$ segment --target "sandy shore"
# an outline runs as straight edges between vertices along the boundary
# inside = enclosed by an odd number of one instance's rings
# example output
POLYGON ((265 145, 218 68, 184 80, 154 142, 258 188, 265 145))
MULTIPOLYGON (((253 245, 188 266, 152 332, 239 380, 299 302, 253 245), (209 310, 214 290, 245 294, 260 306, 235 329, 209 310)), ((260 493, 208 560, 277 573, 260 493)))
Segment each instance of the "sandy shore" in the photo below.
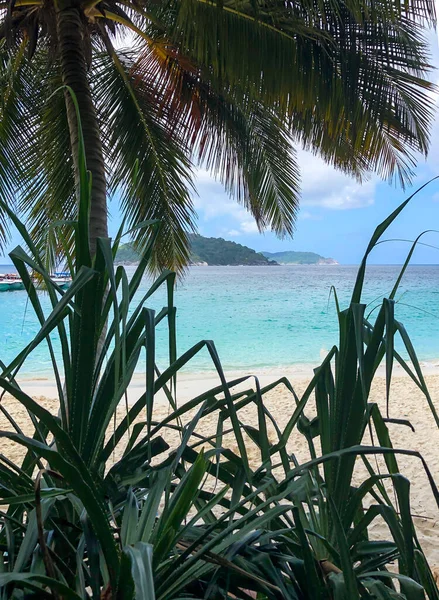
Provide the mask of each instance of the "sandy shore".
MULTIPOLYGON (((425 459, 434 477, 439 485, 439 431, 429 411, 427 403, 421 392, 410 379, 397 369, 394 376, 392 387, 390 417, 411 420, 415 432, 404 426, 391 424, 389 426, 394 447, 406 448, 419 451, 425 459)), ((432 566, 439 566, 439 511, 436 505, 420 461, 412 457, 402 457, 398 459, 400 470, 411 482, 411 503, 418 536, 432 566)), ((266 406, 275 418, 281 430, 286 425, 294 407, 294 398, 282 384, 264 396, 266 406)), ((213 374, 203 374, 202 376, 185 375, 180 378, 178 388, 178 400, 181 404, 218 384, 218 378, 213 374)), ((56 389, 50 380, 35 379, 23 382, 23 389, 55 413, 58 405, 56 398, 56 389)), ((33 430, 26 412, 13 398, 5 397, 2 404, 13 415, 19 427, 29 433, 33 430)), ((291 381, 299 395, 303 392, 313 371, 310 367, 299 372, 293 369, 282 371, 291 381)), ((439 411, 439 374, 436 367, 426 370, 426 378, 433 401, 439 411)), ((308 459, 308 450, 303 438, 296 432, 291 437, 288 450, 294 453, 299 461, 308 459)), ((371 401, 376 401, 385 413, 385 379, 381 372, 376 379, 371 395, 371 401)), ((168 414, 169 408, 163 395, 158 395, 153 418, 159 420, 168 414)), ((239 413, 242 422, 257 427, 257 415, 254 407, 247 407, 239 413)), ((204 435, 210 433, 214 435, 217 422, 215 416, 209 415, 198 424, 204 435)), ((129 392, 129 402, 136 400, 143 391, 144 381, 140 376, 135 378, 129 392)), ((2 441, 2 453, 13 459, 18 459, 23 451, 11 443, 2 441)), ((254 467, 259 464, 260 456, 258 450, 248 438, 249 459, 254 467)), ((259 379, 262 387, 279 377, 282 373, 270 371, 262 373, 259 379)), ((179 438, 175 431, 168 430, 163 436, 172 447, 176 446, 179 438)), ((376 526, 371 535, 385 537, 385 528, 382 524, 376 526)), ((12 429, 4 415, 0 414, 0 430, 12 429)), ((224 445, 235 446, 232 436, 225 436, 224 445)), ((307 414, 311 417, 315 409, 311 402, 307 414)), ((247 389, 255 383, 250 380, 242 385, 247 389)), ((228 380, 233 379, 238 373, 227 373, 228 380)), ((123 418, 124 410, 121 406, 117 419, 123 418)), ((274 429, 269 427, 270 436, 275 440, 274 429)), ((185 420, 195 413, 191 411, 185 420)))
MULTIPOLYGON (((257 368, 245 372, 239 371, 227 370, 226 377, 228 381, 244 376, 252 377, 256 374, 261 386, 265 386, 280 378, 285 376, 296 385, 306 385, 313 376, 313 370, 318 364, 302 363, 290 366, 271 368, 257 368)), ((183 371, 178 377, 178 397, 180 401, 184 402, 220 384, 220 380, 216 371, 207 371, 200 373, 187 373, 183 371)), ((21 377, 20 382, 21 388, 33 397, 45 397, 52 398, 57 396, 57 389, 54 380, 46 375, 37 376, 30 375, 21 377)), ((145 376, 141 374, 134 374, 128 390, 128 397, 130 402, 134 402, 144 390, 145 384, 145 376)), ((428 378, 435 375, 439 376, 439 359, 420 362, 424 375, 428 378)), ((397 362, 394 366, 394 378, 407 377, 407 375, 397 362)), ((166 403, 166 398, 164 394, 159 392, 156 398, 158 403, 166 403)), ((386 375, 383 365, 378 371, 378 376, 382 378, 386 375)), ((326 352, 322 352, 321 359, 325 356, 326 352)), ((438 408, 439 406, 439 389, 438 391, 438 408)), ((243 388, 249 384, 243 384, 243 388)))

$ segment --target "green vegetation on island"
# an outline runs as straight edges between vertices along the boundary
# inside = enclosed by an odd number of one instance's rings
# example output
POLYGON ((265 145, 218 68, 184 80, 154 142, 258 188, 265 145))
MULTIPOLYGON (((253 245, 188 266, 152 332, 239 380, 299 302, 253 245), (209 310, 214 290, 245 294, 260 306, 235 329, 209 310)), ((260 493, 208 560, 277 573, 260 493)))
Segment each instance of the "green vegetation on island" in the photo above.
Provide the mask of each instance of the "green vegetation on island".
POLYGON ((206 263, 209 265, 249 265, 253 266, 262 265, 266 265, 270 266, 276 264, 275 262, 270 260, 263 255, 248 247, 235 242, 225 240, 222 238, 204 237, 200 235, 193 235, 190 237, 191 247, 191 257, 192 263, 206 263))
POLYGON ((117 251, 115 262, 121 264, 138 263, 139 259, 139 254, 132 243, 124 243, 126 244, 121 244, 117 251))
MULTIPOLYGON (((191 251, 190 260, 191 264, 198 264, 220 266, 246 265, 253 266, 271 266, 280 264, 317 265, 335 265, 339 263, 332 258, 326 258, 316 253, 311 252, 289 251, 272 253, 268 252, 259 253, 248 247, 238 243, 220 238, 206 237, 193 233, 190 237, 191 251)), ((139 259, 139 254, 132 243, 127 243, 120 246, 116 258, 117 263, 137 263, 139 259)))
MULTIPOLYGON (((201 264, 225 266, 241 265, 256 266, 269 266, 276 265, 276 262, 270 260, 263 255, 250 248, 240 244, 220 238, 209 238, 196 234, 190 235, 191 255, 190 259, 192 264, 201 264)), ((139 260, 139 255, 132 243, 128 243, 120 246, 115 260, 120 263, 137 263, 139 260)))
POLYGON ((269 259, 275 261, 280 264, 292 264, 309 265, 313 264, 320 265, 335 265, 339 263, 333 258, 326 258, 316 253, 312 252, 291 251, 273 252, 263 252, 262 254, 269 259))

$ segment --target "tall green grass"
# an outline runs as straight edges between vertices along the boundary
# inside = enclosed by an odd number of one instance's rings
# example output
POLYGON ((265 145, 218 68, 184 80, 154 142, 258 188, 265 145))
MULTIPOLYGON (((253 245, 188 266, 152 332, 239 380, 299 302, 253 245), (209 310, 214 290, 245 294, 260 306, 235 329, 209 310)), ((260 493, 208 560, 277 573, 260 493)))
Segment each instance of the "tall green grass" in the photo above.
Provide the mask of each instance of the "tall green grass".
POLYGON ((3 405, 2 410, 11 426, 0 435, 24 447, 26 457, 16 464, 0 453, 0 502, 5 508, 0 514, 0 598, 148 599, 227 598, 313 599, 439 599, 439 594, 417 538, 410 509, 410 484, 398 468, 399 455, 415 456, 427 474, 438 505, 439 493, 423 458, 416 451, 393 448, 387 426, 389 421, 368 398, 378 366, 384 362, 389 389, 395 360, 410 374, 429 404, 436 422, 437 416, 408 334, 395 316, 394 298, 399 280, 389 298, 384 299, 374 321, 367 318, 361 299, 367 257, 410 198, 377 228, 360 267, 351 302, 344 311, 337 305, 341 339, 320 365, 301 397, 285 377, 262 389, 256 379, 242 377, 228 382, 212 341, 201 341, 182 356, 177 355, 173 272, 163 272, 136 306, 132 300, 141 283, 160 225, 154 222, 140 224, 155 231, 130 281, 122 267, 114 268, 114 258, 123 231, 113 241, 100 239, 94 258, 88 248, 89 177, 81 148, 81 184, 79 188, 79 220, 73 224, 77 255, 69 257, 74 281, 67 292, 56 287, 44 266, 44 254, 34 247, 22 224, 9 212, 28 249, 17 247, 11 254, 42 329, 11 364, 2 366, 0 386, 26 408, 33 426, 32 436, 24 433, 3 405), (20 389, 18 381, 21 366, 39 344, 47 344, 59 393, 59 414, 53 415, 20 389), (208 350, 221 384, 179 407, 175 395, 177 374, 199 351, 208 350), (114 423, 141 354, 146 352, 147 366, 143 392, 118 423, 114 423), (283 430, 264 405, 264 396, 278 386, 291 395, 293 411, 283 430), (155 362, 155 330, 164 324, 168 327, 169 365, 160 373, 155 362), (299 430, 310 450, 310 461, 299 464, 288 448, 293 434, 299 430), (44 280, 52 305, 51 315, 45 316, 29 268, 44 280), (164 393, 169 403, 169 415, 158 423, 152 419, 157 393, 164 393), (161 285, 167 288, 167 304, 157 313, 146 307, 149 299, 161 285), (380 518, 388 525, 388 540, 373 541, 369 534, 371 525, 380 518), (180 433, 180 443, 170 451, 164 436, 169 427, 180 433), (257 466, 249 459, 245 440, 250 436, 260 455, 257 466), (412 361, 409 365, 395 350, 395 336, 400 337, 412 361), (203 434, 202 418, 216 418, 216 435, 203 434), (252 405, 258 414, 258 427, 245 423, 245 410, 252 405), (354 478, 355 462, 362 461, 367 473, 359 485, 354 478), (52 343, 54 333, 60 338, 63 359, 58 364, 52 343), (372 430, 378 445, 362 446, 365 431, 372 430), (306 416, 308 405, 314 398, 317 414, 312 420, 306 416), (383 457, 385 469, 378 473, 373 457, 383 457), (225 435, 233 435, 235 451, 224 445, 225 435), (232 389, 248 380, 248 388, 236 393, 232 389))

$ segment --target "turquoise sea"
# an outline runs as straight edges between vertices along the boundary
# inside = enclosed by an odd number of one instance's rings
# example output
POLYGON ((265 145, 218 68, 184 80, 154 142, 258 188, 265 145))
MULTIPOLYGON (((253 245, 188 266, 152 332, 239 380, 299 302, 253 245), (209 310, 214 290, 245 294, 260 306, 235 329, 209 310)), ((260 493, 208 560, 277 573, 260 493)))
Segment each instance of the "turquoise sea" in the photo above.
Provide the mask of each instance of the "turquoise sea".
MULTIPOLYGON (((178 350, 181 354, 200 339, 214 339, 224 367, 229 370, 251 370, 282 367, 300 363, 318 363, 322 354, 337 342, 337 325, 334 301, 330 294, 331 284, 336 287, 342 306, 346 306, 351 293, 357 270, 355 266, 283 266, 277 267, 194 267, 190 269, 184 281, 179 283, 176 291, 178 350)), ((410 266, 407 271, 397 297, 396 317, 406 325, 420 360, 433 361, 439 358, 439 266, 410 266)), ((0 359, 7 364, 32 338, 38 331, 38 323, 27 303, 25 291, 0 293, 0 359)), ((378 299, 389 293, 400 269, 396 266, 369 266, 367 273, 364 300, 375 307, 378 299)), ((50 363, 43 344, 27 362, 21 372, 28 376, 50 376, 50 363)), ((195 358, 186 369, 191 372, 213 370, 209 355, 204 351, 195 358)), ((166 365, 166 341, 164 328, 158 334, 158 362, 162 367, 166 365)), ((149 306, 158 310, 165 302, 165 290, 154 297, 149 306)), ((41 291, 43 304, 49 309, 48 298, 41 291)), ((145 279, 140 292, 146 290, 151 281, 145 279)), ((12 267, 1 267, 3 273, 12 267)))

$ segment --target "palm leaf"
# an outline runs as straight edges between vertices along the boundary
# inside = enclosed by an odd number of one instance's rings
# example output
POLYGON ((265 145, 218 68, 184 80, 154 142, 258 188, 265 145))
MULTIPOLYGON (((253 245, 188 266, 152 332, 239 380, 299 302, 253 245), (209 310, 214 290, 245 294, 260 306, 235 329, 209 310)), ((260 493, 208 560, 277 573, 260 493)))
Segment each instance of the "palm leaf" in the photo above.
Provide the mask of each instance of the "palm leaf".
POLYGON ((287 128, 273 110, 259 102, 245 101, 234 96, 232 89, 221 88, 219 83, 170 48, 160 46, 153 49, 145 48, 133 66, 133 72, 147 84, 155 86, 162 98, 158 110, 169 120, 172 131, 183 138, 198 164, 207 169, 224 184, 226 191, 246 207, 255 218, 260 230, 269 227, 279 235, 292 234, 299 197, 299 173, 287 128))
POLYGON ((38 107, 38 113, 35 118, 35 132, 32 140, 23 147, 24 165, 20 189, 21 193, 19 207, 22 213, 27 215, 28 224, 32 238, 37 246, 41 247, 46 256, 46 268, 50 271, 55 265, 60 255, 65 255, 66 251, 71 249, 73 242, 73 229, 65 223, 77 219, 78 208, 75 193, 75 182, 73 161, 64 94, 58 91, 62 85, 62 79, 58 68, 55 64, 50 74, 42 74, 45 63, 43 55, 39 60, 34 59, 32 65, 35 70, 35 80, 40 76, 46 78, 44 89, 47 95, 42 97, 28 99, 38 107), (52 227, 55 222, 59 224, 57 228, 52 227))
MULTIPOLYGON (((106 151, 111 168, 110 188, 122 195, 121 206, 130 227, 140 222, 158 219, 161 223, 161 233, 155 246, 151 267, 172 267, 181 268, 186 265, 189 257, 188 233, 192 231, 194 214, 189 193, 191 182, 190 164, 182 148, 166 129, 166 119, 158 116, 154 91, 148 88, 130 72, 130 63, 112 51, 111 58, 103 55, 97 58, 98 72, 93 90, 99 116, 105 124, 105 141, 106 151), (137 163, 137 177, 133 181, 133 167, 137 163)), ((134 232, 134 240, 142 246, 148 240, 149 230, 140 229, 134 232)))
POLYGON ((215 3, 198 0, 184 0, 175 4, 174 28, 170 34, 171 41, 197 65, 219 79, 223 86, 233 86, 235 94, 247 99, 249 94, 278 109, 280 115, 290 117, 292 130, 306 144, 331 155, 330 142, 347 140, 351 153, 363 157, 363 166, 368 170, 377 170, 384 178, 392 178, 396 172, 404 183, 412 176, 415 151, 425 152, 428 146, 428 130, 433 118, 434 104, 429 93, 434 87, 424 77, 430 69, 426 44, 422 34, 422 26, 435 20, 433 2, 422 3, 420 9, 394 2, 379 7, 353 2, 348 5, 335 1, 321 6, 306 2, 287 6, 272 1, 266 10, 259 10, 256 18, 252 4, 241 3, 239 8, 226 2, 219 9, 215 3), (323 128, 323 140, 317 134, 323 128), (326 144, 320 148, 319 143, 325 140, 326 144))

